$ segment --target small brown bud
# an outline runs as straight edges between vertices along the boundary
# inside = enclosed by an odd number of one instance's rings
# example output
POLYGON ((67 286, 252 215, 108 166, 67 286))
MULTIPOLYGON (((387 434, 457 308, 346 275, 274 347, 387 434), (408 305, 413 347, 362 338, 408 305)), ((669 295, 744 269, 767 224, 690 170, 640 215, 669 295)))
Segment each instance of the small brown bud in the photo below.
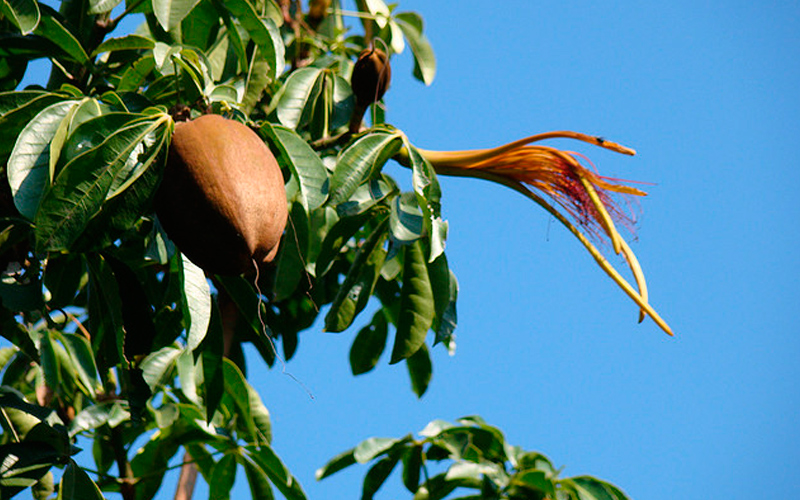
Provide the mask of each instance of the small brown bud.
POLYGON ((389 58, 380 48, 370 48, 361 52, 354 66, 351 79, 351 85, 358 104, 365 107, 380 100, 388 89, 391 79, 391 69, 389 58))

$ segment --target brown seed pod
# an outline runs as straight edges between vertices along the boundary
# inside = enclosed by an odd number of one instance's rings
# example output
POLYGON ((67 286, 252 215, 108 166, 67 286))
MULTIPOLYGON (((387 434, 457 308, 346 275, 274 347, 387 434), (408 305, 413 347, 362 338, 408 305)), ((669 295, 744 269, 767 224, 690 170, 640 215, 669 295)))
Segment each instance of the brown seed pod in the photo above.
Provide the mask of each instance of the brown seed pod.
POLYGON ((351 85, 356 98, 357 104, 366 106, 380 100, 388 89, 391 79, 391 69, 389 58, 381 49, 371 48, 361 51, 354 67, 351 78, 351 85))
POLYGON ((253 259, 259 263, 272 261, 276 255, 288 214, 283 176, 275 157, 257 134, 244 124, 215 115, 204 115, 192 121, 178 123, 175 128, 162 181, 156 199, 157 214, 167 234, 187 257, 207 272, 217 274, 239 274, 253 269, 253 259))

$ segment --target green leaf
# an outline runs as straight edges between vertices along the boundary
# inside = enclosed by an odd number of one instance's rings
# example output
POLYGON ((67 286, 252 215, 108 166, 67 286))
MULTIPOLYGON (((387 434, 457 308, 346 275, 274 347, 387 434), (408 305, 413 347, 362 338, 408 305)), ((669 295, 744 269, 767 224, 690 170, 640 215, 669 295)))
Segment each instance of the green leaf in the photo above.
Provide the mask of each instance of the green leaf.
POLYGON ((285 243, 281 245, 276 261, 277 265, 274 294, 274 301, 280 301, 286 299, 292 295, 306 272, 305 265, 305 256, 308 250, 308 237, 309 223, 307 214, 301 205, 295 203, 290 207, 290 220, 283 239, 285 243))
POLYGON ((175 347, 169 346, 161 349, 146 356, 140 365, 144 379, 154 393, 173 379, 173 370, 182 351, 175 347))
POLYGON ((419 488, 420 474, 420 470, 424 463, 423 458, 423 449, 422 445, 415 445, 415 446, 408 448, 402 456, 403 466, 403 471, 402 475, 403 483, 410 492, 415 493, 419 488))
POLYGON ((0 161, 5 161, 13 149, 18 135, 28 123, 32 119, 41 111, 48 106, 65 99, 62 95, 43 91, 13 91, 0 93, 0 130, 4 130, 0 137, 0 161))
POLYGON ((61 458, 59 454, 49 443, 37 442, 23 442, 17 443, 11 443, 0 445, 0 461, 3 465, 0 475, 0 490, 3 494, 3 498, 10 498, 19 492, 36 484, 48 471, 50 467, 58 463, 61 458))
POLYGON ((144 85, 148 77, 155 70, 155 59, 153 55, 148 54, 138 59, 125 70, 117 86, 117 92, 136 92, 140 87, 144 85))
POLYGON ((280 98, 277 107, 277 115, 280 122, 287 127, 292 129, 296 129, 300 123, 304 110, 308 103, 317 80, 322 74, 323 70, 319 68, 309 67, 296 70, 290 74, 281 90, 280 98))
POLYGON ((179 26, 182 21, 189 13, 201 0, 152 0, 153 8, 154 13, 158 22, 163 29, 168 32, 179 26))
POLYGON ((370 469, 365 476, 363 484, 361 500, 372 500, 375 494, 389 476, 399 461, 401 456, 400 454, 392 454, 380 460, 374 465, 370 469))
POLYGON ((285 65, 285 50, 279 30, 272 19, 259 17, 252 4, 247 0, 227 0, 223 4, 233 15, 237 17, 252 39, 259 47, 260 55, 269 65, 268 79, 275 80, 282 72, 285 65))
POLYGON ((181 254, 183 274, 183 290, 185 303, 184 316, 187 326, 187 349, 194 350, 199 346, 207 334, 211 313, 211 304, 210 289, 203 270, 190 261, 185 255, 181 254))
POLYGON ((293 180, 298 186, 298 193, 297 198, 307 211, 314 210, 323 204, 327 196, 328 182, 328 172, 318 154, 295 132, 288 128, 270 124, 265 122, 260 131, 270 139, 269 143, 280 165, 288 167, 292 174, 293 180))
POLYGON ((209 483, 209 498, 222 500, 230 498, 230 492, 233 486, 235 479, 237 466, 235 454, 226 454, 214 465, 209 483))
POLYGON ((388 325, 385 312, 381 308, 373 317, 371 323, 359 331, 354 340, 350 350, 349 357, 351 370, 354 376, 371 371, 376 365, 385 348, 388 335, 388 325))
POLYGON ((99 488, 83 469, 77 465, 74 460, 70 459, 65 470, 59 485, 58 500, 103 500, 104 498, 99 488))
POLYGON ((408 41, 414 55, 415 63, 414 76, 426 85, 430 85, 435 77, 436 69, 436 61, 435 56, 429 41, 423 33, 422 19, 419 15, 413 12, 398 13, 394 18, 408 41))
POLYGON ((416 242, 405 247, 405 256, 403 271, 403 282, 400 303, 400 314, 398 321, 395 342, 390 362, 394 364, 413 355, 424 344, 427 333, 432 324, 434 316, 433 293, 423 252, 420 242, 416 242))
POLYGON ((406 359, 406 361, 412 385, 412 390, 419 398, 425 393, 432 377, 432 364, 426 344, 423 342, 419 349, 412 355, 406 359))
POLYGON ((84 337, 80 335, 64 333, 60 335, 60 339, 64 345, 71 360, 78 379, 83 385, 86 390, 86 394, 92 399, 97 392, 102 391, 102 385, 97 375, 97 369, 93 353, 89 341, 84 337))
POLYGON ((417 199, 413 193, 403 193, 399 196, 395 197, 391 204, 390 227, 393 240, 401 243, 406 244, 418 241, 424 233, 424 225, 425 221, 420 208, 417 203, 417 199))
POLYGON ((539 470, 528 470, 517 473, 511 478, 512 484, 532 489, 537 492, 541 492, 554 498, 556 494, 556 490, 552 480, 546 472, 539 470))
POLYGON ((335 206, 347 201, 361 184, 376 175, 387 161, 399 151, 402 146, 402 140, 399 132, 391 132, 377 131, 365 135, 349 146, 340 154, 331 181, 329 205, 335 206))
POLYGON ((319 481, 335 473, 356 463, 354 452, 356 448, 340 453, 315 472, 315 478, 319 481))
POLYGON ((44 37, 49 40, 73 60, 80 64, 85 64, 89 61, 89 57, 76 37, 52 15, 44 15, 33 33, 44 37))
POLYGON ((418 204, 422 212, 425 232, 431 235, 431 243, 428 259, 430 263, 443 253, 449 225, 441 219, 441 191, 436 174, 432 166, 409 141, 404 140, 404 145, 408 151, 412 170, 412 181, 418 204))
POLYGON ((274 496, 267 477, 263 470, 250 460, 238 454, 237 459, 244 468, 250 490, 250 494, 253 499, 266 500, 273 500, 274 496))
POLYGON ((33 220, 43 194, 51 182, 50 161, 50 145, 57 131, 65 118, 80 101, 70 100, 52 104, 40 112, 27 124, 18 137, 7 166, 8 180, 17 210, 26 218, 33 220))
POLYGON ((35 219, 35 233, 38 251, 55 251, 68 250, 81 235, 91 220, 99 211, 107 197, 118 194, 142 175, 155 160, 163 146, 163 142, 154 143, 158 134, 171 124, 171 118, 167 114, 153 116, 114 113, 98 117, 81 125, 67 142, 62 153, 66 163, 61 169, 51 187, 42 198, 35 219), (121 128, 113 127, 114 122, 124 122, 121 128), (109 124, 112 130, 103 129, 109 124), (157 147, 147 147, 155 143, 157 147), (110 135, 97 135, 105 132, 110 135))
POLYGON ((38 6, 38 2, 34 0, 2 0, 0 3, 0 12, 12 22, 16 26, 17 26, 22 34, 29 34, 36 28, 40 20, 40 12, 38 6))
POLYGON ((31 488, 31 494, 35 500, 49 500, 55 492, 55 485, 53 475, 51 471, 49 471, 34 485, 31 488))
POLYGON ((340 332, 347 328, 352 322, 356 316, 366 305, 373 292, 386 256, 386 251, 381 247, 388 235, 387 230, 388 218, 385 214, 376 221, 377 225, 370 235, 357 250, 353 263, 335 297, 331 307, 325 319, 325 331, 340 332))
POLYGON ((51 337, 50 331, 46 330, 42 334, 39 347, 42 369, 46 383, 52 388, 57 388, 61 386, 61 371, 60 360, 56 353, 56 347, 51 337))
POLYGON ((249 386, 243 374, 233 361, 227 358, 223 358, 223 372, 225 383, 225 392, 230 396, 234 403, 239 414, 241 421, 246 427, 248 434, 249 441, 254 442, 260 440, 268 443, 266 436, 260 436, 257 429, 251 413, 249 386))
POLYGON ((393 438, 382 438, 374 437, 365 440, 358 444, 354 450, 353 455, 355 461, 362 464, 366 463, 387 452, 394 446, 404 441, 404 440, 393 438))
POLYGON ((109 12, 115 8, 123 0, 89 0, 89 14, 99 14, 109 12))
POLYGON ((577 495, 577 500, 628 500, 628 497, 618 489, 607 483, 591 476, 581 476, 562 480, 560 483, 568 488, 573 489, 577 495))
POLYGON ((249 454, 249 458, 262 470, 287 500, 306 500, 306 496, 301 486, 274 452, 270 446, 261 446, 260 448, 250 445, 245 447, 249 454))
POLYGON ((208 333, 202 345, 202 366, 203 380, 201 384, 204 391, 204 401, 206 412, 206 420, 210 422, 220 403, 225 391, 225 383, 223 367, 224 336, 220 312, 216 302, 212 302, 212 310, 208 333))
POLYGON ((113 408, 119 402, 105 402, 89 406, 85 408, 77 414, 70 424, 69 434, 72 437, 82 432, 96 429, 104 425, 108 422, 110 414, 113 408))
POLYGON ((123 50, 152 50, 155 46, 155 41, 147 37, 135 34, 125 35, 125 36, 107 39, 96 48, 92 54, 94 56, 106 52, 111 52, 123 50))
POLYGON ((268 445, 272 439, 271 420, 270 415, 259 394, 250 384, 247 384, 247 389, 250 413, 255 431, 254 442, 261 445, 268 445))

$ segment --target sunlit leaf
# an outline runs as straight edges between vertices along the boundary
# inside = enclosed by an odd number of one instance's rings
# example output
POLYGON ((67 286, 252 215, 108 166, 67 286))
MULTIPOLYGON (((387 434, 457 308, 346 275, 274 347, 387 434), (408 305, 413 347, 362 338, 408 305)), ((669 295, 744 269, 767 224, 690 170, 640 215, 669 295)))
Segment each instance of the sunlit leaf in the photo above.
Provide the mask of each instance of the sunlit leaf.
POLYGON ((270 145, 276 154, 279 164, 290 169, 292 173, 294 181, 298 183, 298 199, 308 211, 318 208, 326 200, 328 185, 328 172, 318 154, 295 132, 288 128, 265 123, 260 130, 270 138, 270 145))
POLYGON ((174 375, 173 372, 178 357, 182 351, 175 347, 170 346, 161 349, 150 354, 142 361, 140 365, 144 378, 151 390, 156 391, 171 380, 174 375))
POLYGON ((184 316, 188 325, 187 342, 187 349, 192 350, 196 349, 204 339, 208 330, 211 313, 211 304, 210 289, 203 270, 189 260, 186 256, 182 254, 183 272, 183 288, 186 307, 184 316))
POLYGON ((60 339, 63 343, 72 362, 73 367, 76 371, 76 375, 87 391, 88 395, 93 397, 95 393, 100 391, 102 388, 100 381, 97 375, 97 369, 89 341, 83 336, 72 334, 61 334, 60 339))
POLYGON ((152 0, 154 14, 162 28, 166 31, 170 31, 179 25, 194 7, 198 4, 200 0, 152 0))
POLYGON ((38 6, 38 2, 34 0, 4 0, 0 2, 0 12, 12 22, 16 26, 17 26, 22 34, 27 34, 33 31, 40 21, 40 12, 38 6))
POLYGON ((429 41, 423 33, 422 26, 422 20, 418 14, 412 12, 398 13, 394 18, 408 41, 414 55, 415 65, 414 72, 414 76, 426 85, 430 85, 435 77, 436 69, 436 61, 435 56, 429 41))
POLYGON ((115 8, 122 0, 89 0, 89 14, 98 14, 102 13, 109 12, 115 8))
POLYGON ((95 56, 102 53, 123 50, 152 50, 155 46, 155 42, 150 38, 135 34, 130 34, 124 36, 106 39, 94 51, 92 55, 95 56))
POLYGON ((334 173, 332 177, 328 204, 335 206, 348 200, 360 185, 377 174, 386 162, 400 150, 402 143, 400 133, 379 131, 370 133, 362 137, 345 149, 339 156, 334 173))
POLYGON ((287 79, 282 89, 280 99, 277 106, 277 116, 281 123, 291 129, 296 129, 299 123, 310 98, 316 82, 323 70, 319 68, 301 68, 291 73, 287 79))
POLYGON ((42 197, 51 180, 49 168, 50 162, 50 144, 62 122, 79 100, 68 100, 50 105, 34 117, 25 127, 17 139, 16 144, 7 164, 8 179, 17 209, 21 214, 29 219, 33 220, 42 197))
POLYGON ((50 189, 44 193, 35 218, 35 230, 37 249, 41 251, 67 250, 81 235, 92 217, 96 216, 115 183, 117 192, 136 180, 154 161, 160 151, 158 147, 147 147, 147 143, 158 130, 172 121, 167 114, 154 117, 113 113, 89 121, 79 127, 64 147, 63 154, 66 163, 60 170, 50 189), (125 124, 120 128, 113 128, 108 136, 98 135, 104 133, 103 126, 120 120, 125 124))
POLYGON ((353 453, 355 461, 359 463, 366 463, 379 456, 385 453, 395 445, 401 442, 402 440, 394 438, 369 438, 358 444, 353 453))

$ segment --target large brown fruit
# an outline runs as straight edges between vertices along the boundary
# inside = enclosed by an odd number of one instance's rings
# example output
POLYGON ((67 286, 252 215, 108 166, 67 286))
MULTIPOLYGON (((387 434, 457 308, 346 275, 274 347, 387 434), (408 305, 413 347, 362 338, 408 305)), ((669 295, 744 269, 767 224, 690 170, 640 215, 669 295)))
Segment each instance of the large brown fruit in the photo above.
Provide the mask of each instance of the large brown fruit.
POLYGON ((177 124, 170 145, 168 159, 156 201, 157 214, 167 234, 187 257, 207 272, 217 274, 238 274, 253 270, 253 258, 257 263, 273 261, 287 220, 287 204, 283 177, 275 157, 257 134, 244 124, 215 115, 204 115, 194 120, 177 124))

